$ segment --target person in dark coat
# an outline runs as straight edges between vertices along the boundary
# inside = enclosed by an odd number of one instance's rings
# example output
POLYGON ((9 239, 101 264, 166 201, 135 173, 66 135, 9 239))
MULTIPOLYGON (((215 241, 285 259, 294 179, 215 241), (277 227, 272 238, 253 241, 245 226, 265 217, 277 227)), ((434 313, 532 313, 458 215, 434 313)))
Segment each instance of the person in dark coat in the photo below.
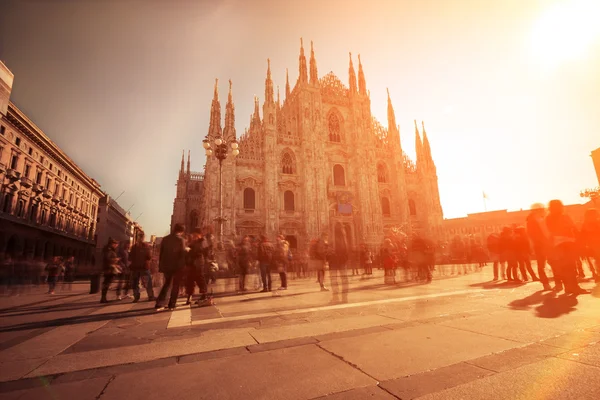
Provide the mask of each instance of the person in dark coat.
POLYGON ((161 243, 159 259, 159 271, 164 274, 164 283, 158 296, 156 302, 155 309, 160 310, 165 308, 163 304, 170 287, 171 291, 168 307, 171 311, 175 309, 181 280, 185 264, 185 258, 187 250, 183 236, 185 229, 182 224, 175 224, 173 232, 165 237, 161 243))
MULTIPOLYGON (((544 220, 545 213, 543 204, 537 203, 531 206, 531 211, 526 220, 526 225, 527 233, 533 244, 533 249, 536 259, 539 278, 545 290, 549 290, 551 289, 548 278, 545 272, 545 269, 547 261, 550 236, 544 220)), ((557 275, 554 271, 553 275, 557 275)))
POLYGON ((145 236, 144 232, 139 232, 137 238, 136 242, 132 247, 129 254, 130 267, 131 271, 131 284, 134 295, 134 299, 133 302, 138 302, 140 298, 140 293, 139 284, 143 276, 146 276, 146 289, 149 301, 155 301, 152 283, 152 279, 150 271, 151 252, 149 246, 144 241, 145 236))
POLYGON ((551 236, 550 262, 553 266, 558 275, 555 278, 556 285, 554 290, 558 291, 562 290, 564 284, 565 293, 575 295, 589 293, 589 291, 585 290, 579 286, 576 275, 577 271, 577 262, 579 255, 576 240, 578 233, 574 223, 569 216, 565 214, 563 203, 559 200, 552 200, 549 204, 549 213, 546 217, 546 224, 551 236))
POLYGON ((191 242, 189 245, 190 249, 186 257, 186 267, 187 271, 186 280, 186 290, 187 298, 186 305, 191 304, 191 300, 194 292, 195 285, 199 286, 200 298, 198 301, 200 303, 206 300, 207 290, 207 285, 205 275, 205 270, 206 266, 205 259, 205 254, 203 244, 202 230, 199 227, 193 230, 191 237, 191 242))
POLYGON ((515 229, 515 236, 514 240, 515 246, 515 256, 522 276, 524 281, 528 281, 527 272, 530 274, 533 281, 537 281, 539 280, 536 276, 531 266, 530 257, 531 259, 531 250, 529 238, 526 231, 525 227, 519 227, 515 229))
POLYGON ((108 243, 103 250, 103 271, 104 277, 102 285, 101 299, 101 303, 108 303, 107 294, 111 284, 117 275, 118 276, 122 271, 119 262, 120 260, 117 254, 118 241, 111 238, 110 237, 108 243))

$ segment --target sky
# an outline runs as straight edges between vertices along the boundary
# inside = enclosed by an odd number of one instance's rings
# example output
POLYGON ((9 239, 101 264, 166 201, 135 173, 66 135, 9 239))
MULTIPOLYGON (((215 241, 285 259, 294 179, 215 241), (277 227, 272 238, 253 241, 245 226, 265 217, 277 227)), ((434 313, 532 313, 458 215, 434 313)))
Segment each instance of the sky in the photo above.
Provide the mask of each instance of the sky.
POLYGON ((414 120, 424 121, 437 168, 441 200, 445 219, 487 210, 528 208, 532 203, 558 198, 567 203, 581 203, 580 190, 598 185, 589 152, 600 146, 600 51, 600 2, 593 0, 391 0, 181 1, 3 0, 0 11, 0 58, 15 75, 11 100, 114 198, 124 192, 118 202, 151 234, 163 235, 168 231, 182 149, 191 149, 193 170, 202 171, 205 160, 201 141, 207 133, 214 80, 218 77, 223 110, 228 87, 227 80, 232 79, 238 137, 248 125, 255 94, 263 101, 267 61, 270 57, 274 82, 284 95, 286 67, 292 84, 297 80, 300 38, 313 43, 320 77, 332 70, 344 83, 348 82, 348 52, 361 55, 374 116, 386 126, 386 88, 390 91, 404 151, 414 157, 414 120))

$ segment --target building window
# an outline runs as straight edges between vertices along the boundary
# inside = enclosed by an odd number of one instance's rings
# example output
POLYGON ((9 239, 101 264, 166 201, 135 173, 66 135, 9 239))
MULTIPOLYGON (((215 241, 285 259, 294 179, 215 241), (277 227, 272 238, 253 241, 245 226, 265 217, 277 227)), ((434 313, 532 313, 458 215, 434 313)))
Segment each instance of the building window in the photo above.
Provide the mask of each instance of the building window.
POLYGON ((198 213, 194 210, 193 210, 190 215, 190 230, 198 227, 199 218, 198 217, 198 213))
POLYGON ((3 212, 6 213, 10 213, 12 209, 12 207, 13 195, 10 193, 6 193, 4 196, 3 212))
POLYGON ((283 156, 281 162, 281 169, 283 174, 294 174, 294 166, 294 161, 292 157, 289 153, 285 152, 283 156))
POLYGON ((295 209, 295 201, 294 194, 293 192, 288 190, 284 192, 284 210, 287 211, 294 211, 295 209))
POLYGON ((243 201, 244 209, 254 210, 256 207, 255 191, 251 188, 248 188, 244 189, 243 201))
POLYGON ((38 204, 36 203, 37 204, 33 204, 30 210, 29 220, 32 222, 35 222, 37 216, 38 208, 38 204))
POLYGON ((66 189, 63 189, 62 195, 62 199, 66 200, 66 189))
POLYGON ((333 113, 331 113, 328 120, 329 130, 329 140, 332 142, 341 142, 340 122, 337 115, 333 113))
POLYGON ((379 164, 377 167, 377 172, 378 182, 383 183, 389 182, 388 181, 388 173, 387 168, 385 164, 379 164))
POLYGON ((6 129, 4 125, 0 125, 0 134, 4 135, 5 133, 5 131, 6 129))
POLYGON ((11 162, 10 167, 12 169, 16 169, 18 162, 18 156, 15 154, 13 154, 11 158, 11 162))
POLYGON ((70 193, 69 200, 69 204, 73 205, 73 193, 70 193))
POLYGON ((31 156, 33 153, 33 148, 31 147, 29 147, 28 154, 31 156))
POLYGON ((50 190, 51 183, 51 179, 49 177, 47 178, 46 179, 46 189, 49 190, 50 190))
POLYGON ((345 173, 344 169, 341 165, 337 164, 333 166, 333 171, 334 185, 337 186, 345 186, 345 173))
POLYGON ((21 140, 18 136, 15 141, 16 145, 19 146, 20 146, 21 140))
POLYGON ((18 217, 22 217, 24 212, 25 204, 23 200, 19 200, 17 204, 16 215, 18 217))
POLYGON ((42 171, 39 171, 38 169, 36 176, 36 182, 37 184, 41 184, 42 176, 42 171))
POLYGON ((41 213, 40 225, 41 224, 45 224, 46 222, 46 211, 44 208, 41 213))
POLYGON ((29 178, 29 175, 31 167, 28 163, 27 165, 26 163, 24 173, 25 178, 29 178))
POLYGON ((390 206, 390 202, 388 198, 386 197, 382 197, 381 200, 382 214, 385 216, 390 216, 391 214, 390 206))
POLYGON ((409 211, 411 216, 415 216, 417 215, 415 202, 413 199, 409 199, 409 211))

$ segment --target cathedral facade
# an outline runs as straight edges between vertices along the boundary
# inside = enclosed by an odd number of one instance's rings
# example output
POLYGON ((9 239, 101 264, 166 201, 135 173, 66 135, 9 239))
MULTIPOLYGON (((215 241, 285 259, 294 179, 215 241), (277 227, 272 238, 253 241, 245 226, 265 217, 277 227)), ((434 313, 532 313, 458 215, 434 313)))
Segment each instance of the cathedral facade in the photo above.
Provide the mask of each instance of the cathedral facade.
MULTIPOLYGON (((222 201, 225 239, 235 239, 241 236, 265 234, 271 238, 280 233, 287 237, 292 247, 304 248, 309 240, 328 230, 333 241, 339 238, 344 227, 351 245, 355 247, 362 242, 377 247, 386 235, 397 229, 407 232, 419 231, 434 238, 440 233, 443 217, 439 194, 436 170, 424 125, 420 133, 415 121, 416 149, 416 162, 411 161, 402 150, 399 127, 396 122, 394 110, 388 92, 387 129, 372 116, 370 98, 362 65, 359 55, 357 74, 350 56, 347 86, 331 72, 319 78, 312 42, 308 66, 302 43, 300 49, 298 78, 292 88, 286 73, 285 99, 281 102, 278 89, 276 98, 269 62, 267 68, 262 114, 258 98, 254 98, 254 112, 245 133, 238 137, 235 128, 235 112, 230 83, 223 128, 221 124, 221 108, 216 84, 210 112, 210 120, 207 138, 211 141, 218 137, 238 141, 240 153, 237 157, 229 156, 222 164, 222 201)), ((214 157, 208 157, 203 175, 183 170, 183 158, 172 222, 184 222, 189 226, 211 226, 217 231, 215 220, 219 215, 219 161, 214 157)))

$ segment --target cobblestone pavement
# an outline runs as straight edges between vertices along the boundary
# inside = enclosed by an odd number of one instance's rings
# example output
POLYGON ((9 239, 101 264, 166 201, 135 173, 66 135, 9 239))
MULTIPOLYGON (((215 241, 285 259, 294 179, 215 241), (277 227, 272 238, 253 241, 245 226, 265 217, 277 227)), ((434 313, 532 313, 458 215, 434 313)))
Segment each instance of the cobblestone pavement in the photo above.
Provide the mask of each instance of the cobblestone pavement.
POLYGON ((56 399, 69 397, 79 399, 241 399, 311 399, 323 397, 338 399, 404 399, 415 398, 438 399, 470 398, 509 399, 591 399, 600 398, 600 322, 598 314, 600 291, 592 282, 582 282, 593 294, 574 297, 542 291, 539 282, 512 284, 491 281, 490 266, 480 271, 474 267, 467 275, 451 275, 449 269, 438 274, 431 284, 405 283, 384 286, 382 273, 377 270, 373 278, 349 277, 348 302, 333 302, 332 291, 321 292, 314 278, 290 280, 289 290, 272 293, 249 292, 223 294, 236 285, 234 281, 217 282, 215 306, 200 307, 179 305, 175 312, 155 312, 147 300, 132 304, 131 299, 99 304, 99 296, 86 294, 89 288, 86 283, 74 284, 72 291, 59 291, 53 296, 45 295, 42 288, 31 289, 17 296, 1 296, 0 304, 0 399, 56 399))

